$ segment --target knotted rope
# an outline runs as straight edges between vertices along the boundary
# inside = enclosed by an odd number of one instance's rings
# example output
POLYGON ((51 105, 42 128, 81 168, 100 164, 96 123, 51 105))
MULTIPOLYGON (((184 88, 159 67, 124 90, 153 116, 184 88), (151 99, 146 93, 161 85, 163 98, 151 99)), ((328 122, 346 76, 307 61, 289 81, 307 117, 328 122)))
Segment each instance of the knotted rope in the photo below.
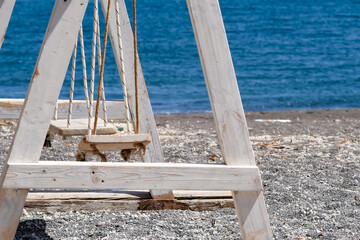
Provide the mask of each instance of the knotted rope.
POLYGON ((103 81, 104 65, 105 61, 106 49, 107 40, 108 32, 109 18, 110 12, 110 8, 111 0, 108 0, 107 12, 106 17, 106 21, 104 37, 103 48, 102 56, 101 60, 99 82, 98 86, 97 99, 95 115, 94 127, 93 134, 96 135, 97 126, 99 110, 100 102, 100 97, 102 89, 103 81))
POLYGON ((119 5, 118 0, 116 0, 115 3, 116 13, 117 31, 118 43, 120 59, 121 70, 120 71, 122 87, 123 87, 124 106, 125 106, 126 115, 127 131, 130 132, 131 128, 130 112, 129 108, 127 90, 126 83, 125 66, 124 59, 124 55, 122 41, 120 23, 120 16, 119 5))
POLYGON ((137 58, 137 33, 136 14, 136 0, 133 0, 132 4, 133 10, 133 35, 134 55, 134 68, 135 88, 135 93, 136 121, 136 133, 139 134, 140 132, 139 110, 139 106, 138 87, 138 76, 137 71, 138 73, 137 58))

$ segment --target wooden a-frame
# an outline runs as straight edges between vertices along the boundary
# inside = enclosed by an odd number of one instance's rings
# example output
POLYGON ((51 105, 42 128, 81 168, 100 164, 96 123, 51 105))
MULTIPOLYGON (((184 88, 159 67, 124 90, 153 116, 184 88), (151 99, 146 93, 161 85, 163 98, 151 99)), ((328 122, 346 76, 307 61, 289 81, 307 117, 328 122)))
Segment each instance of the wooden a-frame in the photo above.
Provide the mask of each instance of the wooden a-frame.
POLYGON ((3 42, 4 42, 5 36, 6 31, 8 26, 15 2, 17 0, 0 0, 0 50, 3 42))
MULTIPOLYGON (((189 190, 232 190, 242 236, 245 239, 273 239, 264 199, 260 174, 256 165, 245 118, 218 0, 187 0, 188 6, 216 125, 221 148, 226 165, 178 164, 164 163, 157 131, 141 68, 139 78, 141 128, 141 132, 152 134, 152 141, 149 145, 144 163, 129 164, 123 163, 38 162, 42 147, 64 79, 75 41, 89 0, 68 1, 57 0, 55 4, 21 114, 16 132, 0 178, 0 239, 13 239, 18 225, 29 189, 143 189, 152 189, 152 197, 160 199, 173 199, 172 190, 176 189, 189 190)), ((133 49, 131 28, 124 1, 122 0, 120 6, 126 72, 132 76, 133 49)), ((116 47, 116 38, 115 11, 111 11, 109 33, 118 67, 120 68, 118 48, 116 47)), ((14 0, 0 0, 0 14, 7 2, 13 6, 14 0)), ((129 93, 134 92, 134 84, 129 84, 128 89, 129 93)), ((107 8, 107 0, 101 0, 103 9, 107 8)), ((130 99, 130 109, 134 110, 134 100, 130 99)), ((5 34, 6 27, 0 26, 0 33, 5 34)))

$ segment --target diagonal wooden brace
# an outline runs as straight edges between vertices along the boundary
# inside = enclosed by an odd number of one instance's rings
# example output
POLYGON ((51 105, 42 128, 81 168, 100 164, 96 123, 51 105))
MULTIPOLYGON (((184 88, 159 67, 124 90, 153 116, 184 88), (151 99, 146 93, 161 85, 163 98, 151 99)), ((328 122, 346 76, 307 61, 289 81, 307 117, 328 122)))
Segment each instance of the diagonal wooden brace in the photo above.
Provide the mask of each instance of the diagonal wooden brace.
MULTIPOLYGON (((89 0, 66 1, 57 0, 54 7, 42 46, 32 78, 21 114, 16 133, 4 166, 8 163, 13 163, 18 162, 22 163, 37 162, 40 156, 43 144, 65 76, 73 48, 89 0)), ((0 178, 0 239, 13 239, 15 235, 16 231, 28 191, 27 189, 21 190, 5 189, 2 187, 7 171, 7 167, 5 167, 0 178)))
MULTIPOLYGON (((190 15, 197 44, 204 75, 208 91, 213 112, 219 140, 225 162, 230 165, 255 165, 255 160, 248 132, 245 116, 243 109, 236 77, 231 56, 218 0, 187 0, 190 15)), ((240 225, 241 232, 244 239, 272 239, 272 234, 264 200, 263 193, 261 192, 233 192, 233 196, 240 225)))
POLYGON ((0 50, 3 42, 4 42, 5 36, 10 19, 15 3, 16 0, 0 0, 0 50))

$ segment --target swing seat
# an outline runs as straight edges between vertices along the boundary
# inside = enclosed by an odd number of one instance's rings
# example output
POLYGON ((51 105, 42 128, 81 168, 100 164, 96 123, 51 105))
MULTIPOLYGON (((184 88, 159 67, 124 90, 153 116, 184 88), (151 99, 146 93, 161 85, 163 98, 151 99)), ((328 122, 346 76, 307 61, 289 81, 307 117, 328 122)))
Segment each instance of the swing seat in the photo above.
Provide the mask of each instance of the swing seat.
POLYGON ((95 146, 99 152, 110 151, 115 151, 127 149, 137 149, 147 145, 151 142, 151 134, 119 134, 117 135, 91 135, 85 136, 79 144, 77 148, 81 151, 92 151, 95 146))
MULTIPOLYGON (((71 120, 71 124, 68 128, 67 125, 67 119, 61 119, 57 120, 52 120, 50 124, 49 131, 55 134, 62 136, 84 136, 88 134, 88 119, 73 119, 71 120)), ((118 128, 113 124, 109 123, 108 122, 106 127, 104 126, 104 122, 102 119, 98 119, 98 134, 103 135, 108 135, 115 134, 118 132, 118 128)), ((121 127, 124 129, 126 126, 126 124, 122 124, 121 127)))

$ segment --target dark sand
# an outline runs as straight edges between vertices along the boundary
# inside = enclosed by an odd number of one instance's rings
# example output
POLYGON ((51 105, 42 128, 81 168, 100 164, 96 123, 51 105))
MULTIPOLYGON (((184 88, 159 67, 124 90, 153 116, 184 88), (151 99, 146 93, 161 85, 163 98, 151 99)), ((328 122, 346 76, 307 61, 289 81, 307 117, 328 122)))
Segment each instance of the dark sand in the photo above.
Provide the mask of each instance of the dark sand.
MULTIPOLYGON (((286 111, 274 112, 246 112, 250 136, 253 146, 257 163, 262 175, 265 197, 272 229, 276 239, 360 239, 360 113, 360 109, 336 110, 286 111), (291 120, 285 123, 267 121, 272 119, 291 120)), ((93 213, 80 212, 74 213, 24 213, 21 226, 34 219, 47 226, 43 233, 56 239, 77 239, 112 239, 104 233, 112 233, 112 238, 143 239, 190 239, 194 238, 207 239, 238 239, 239 231, 234 211, 230 209, 221 209, 216 211, 196 213, 188 211, 174 211, 117 213, 104 211, 93 213), (132 228, 121 225, 121 229, 109 219, 129 223, 132 228), (213 218, 217 219, 215 224, 211 224, 213 218), (142 229, 135 234, 133 229, 142 229), (94 224, 100 220, 101 225, 94 224), (89 232, 97 233, 90 236, 89 232), (169 227, 165 224, 174 224, 169 227), (176 217, 180 218, 174 223, 176 217)), ((173 162, 223 162, 212 115, 207 113, 195 114, 157 115, 156 119, 166 161, 173 162)), ((77 139, 64 140, 55 136, 52 148, 44 149, 41 159, 58 160, 74 159, 77 139)), ((0 163, 5 159, 11 140, 14 129, 10 122, 1 122, 0 127, 0 163)), ((23 236, 28 236, 29 228, 21 228, 18 233, 19 239, 23 236)), ((118 154, 109 154, 110 161, 116 158, 118 154)))

